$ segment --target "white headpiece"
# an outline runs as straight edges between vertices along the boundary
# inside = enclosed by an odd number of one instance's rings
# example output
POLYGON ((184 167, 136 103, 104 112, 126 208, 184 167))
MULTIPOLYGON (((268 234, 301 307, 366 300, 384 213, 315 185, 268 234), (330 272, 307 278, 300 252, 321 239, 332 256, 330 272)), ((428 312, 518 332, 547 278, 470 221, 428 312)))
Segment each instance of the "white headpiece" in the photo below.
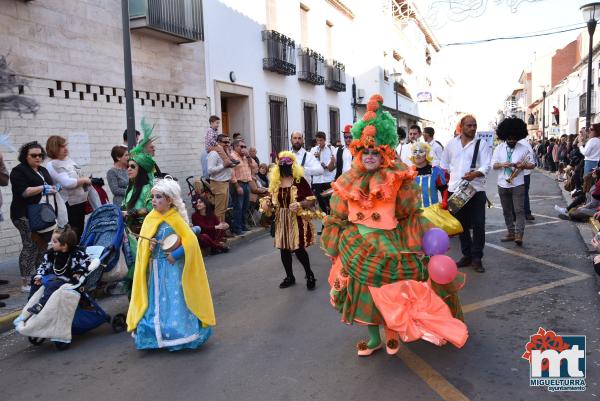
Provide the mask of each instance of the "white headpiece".
POLYGON ((163 178, 156 181, 152 189, 168 197, 172 200, 173 205, 177 210, 180 214, 186 223, 189 223, 189 219, 187 214, 187 210, 183 201, 181 197, 181 189, 179 185, 171 176, 168 175, 163 178))

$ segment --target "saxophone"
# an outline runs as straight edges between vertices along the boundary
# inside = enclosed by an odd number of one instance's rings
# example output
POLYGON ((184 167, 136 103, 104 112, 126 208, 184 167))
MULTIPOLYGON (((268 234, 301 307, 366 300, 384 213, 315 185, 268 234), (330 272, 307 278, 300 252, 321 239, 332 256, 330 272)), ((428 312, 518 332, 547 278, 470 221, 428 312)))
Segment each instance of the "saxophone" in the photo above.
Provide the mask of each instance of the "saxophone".
MULTIPOLYGON (((507 183, 512 184, 512 181, 525 169, 523 168, 517 168, 515 167, 512 172, 509 178, 506 179, 507 183)), ((527 161, 529 155, 527 152, 521 159, 518 164, 522 164, 527 161)))

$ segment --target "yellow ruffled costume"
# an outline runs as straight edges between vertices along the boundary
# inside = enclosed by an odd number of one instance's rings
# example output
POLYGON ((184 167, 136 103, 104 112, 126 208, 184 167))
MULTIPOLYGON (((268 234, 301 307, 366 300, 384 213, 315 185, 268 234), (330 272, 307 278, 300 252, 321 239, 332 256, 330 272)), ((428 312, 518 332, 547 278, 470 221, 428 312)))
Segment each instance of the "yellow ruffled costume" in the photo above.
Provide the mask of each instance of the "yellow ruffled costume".
MULTIPOLYGON (((205 268, 197 238, 189 226, 174 208, 163 214, 154 210, 147 215, 143 224, 140 235, 145 238, 153 238, 160 224, 164 222, 171 226, 181 240, 185 253, 184 266, 182 274, 182 287, 187 308, 201 321, 204 327, 216 325, 212 299, 205 268)), ((149 240, 140 240, 138 246, 135 265, 131 298, 127 318, 127 324, 129 333, 135 329, 147 310, 148 306, 147 272, 151 253, 149 240)))

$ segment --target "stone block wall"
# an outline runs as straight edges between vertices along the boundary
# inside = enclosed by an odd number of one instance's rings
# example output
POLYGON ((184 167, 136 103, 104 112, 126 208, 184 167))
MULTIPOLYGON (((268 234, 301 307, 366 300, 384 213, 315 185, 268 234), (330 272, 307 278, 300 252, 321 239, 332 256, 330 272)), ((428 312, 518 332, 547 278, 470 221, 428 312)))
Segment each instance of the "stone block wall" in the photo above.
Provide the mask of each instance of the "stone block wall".
MULTIPOLYGON (((36 99, 41 107, 36 116, 7 113, 0 116, 0 134, 8 133, 11 141, 17 149, 27 141, 36 140, 44 144, 50 135, 60 135, 67 138, 71 155, 81 166, 83 173, 103 178, 112 164, 110 150, 114 145, 123 143, 122 134, 126 124, 124 90, 124 75, 120 0, 1 0, 0 5, 0 54, 6 55, 13 71, 29 80, 29 86, 22 88, 22 94, 36 99)), ((142 117, 155 124, 157 162, 161 169, 179 179, 186 194, 187 188, 184 179, 190 175, 199 175, 201 170, 199 157, 208 125, 209 101, 206 97, 204 42, 197 42, 180 45, 138 32, 131 32, 132 59, 136 125, 142 117)), ((1 189, 4 199, 2 210, 5 220, 0 225, 0 260, 18 254, 22 242, 9 219, 9 208, 12 197, 9 186, 1 189)), ((17 155, 0 146, 9 171, 17 164, 17 155)))

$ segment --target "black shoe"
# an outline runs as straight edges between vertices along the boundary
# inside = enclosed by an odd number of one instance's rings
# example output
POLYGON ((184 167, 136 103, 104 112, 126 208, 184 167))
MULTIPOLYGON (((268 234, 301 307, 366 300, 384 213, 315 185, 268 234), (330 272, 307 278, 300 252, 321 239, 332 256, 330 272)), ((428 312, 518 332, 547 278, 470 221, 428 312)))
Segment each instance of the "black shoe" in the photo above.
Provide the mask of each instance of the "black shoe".
POLYGON ((280 283, 279 288, 283 289, 295 285, 295 278, 293 277, 287 277, 280 283))
POLYGON ((0 285, 5 285, 9 284, 9 281, 8 280, 0 279, 0 285))
POLYGON ((306 280, 307 280, 306 285, 308 290, 314 290, 316 285, 316 278, 313 276, 315 275, 311 275, 309 276, 308 276, 306 280))
POLYGON ((532 215, 530 214, 525 216, 526 220, 530 221, 534 221, 535 219, 536 218, 532 215))
POLYGON ((472 262, 472 259, 473 258, 464 256, 456 263, 458 268, 468 267, 471 266, 472 262))
POLYGON ((4 302, 0 302, 0 309, 2 307, 6 307, 6 304, 4 302))
POLYGON ((43 309, 43 305, 39 303, 35 304, 26 310, 29 312, 37 315, 43 309))
POLYGON ((9 298, 11 296, 8 294, 0 294, 0 300, 9 298))
POLYGON ((476 272, 481 273, 485 272, 485 268, 483 267, 481 259, 475 259, 472 261, 472 265, 475 271, 476 272))

